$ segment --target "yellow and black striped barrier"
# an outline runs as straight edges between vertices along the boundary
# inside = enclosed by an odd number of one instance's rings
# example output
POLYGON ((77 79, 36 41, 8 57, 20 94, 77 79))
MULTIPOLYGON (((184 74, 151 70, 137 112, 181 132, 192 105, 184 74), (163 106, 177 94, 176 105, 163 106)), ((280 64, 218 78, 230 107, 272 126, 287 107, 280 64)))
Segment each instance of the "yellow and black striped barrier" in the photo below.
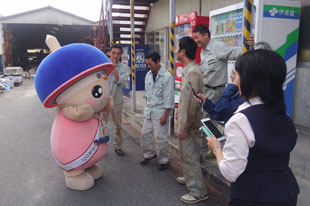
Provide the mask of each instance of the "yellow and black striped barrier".
POLYGON ((253 0, 244 0, 244 16, 243 33, 243 44, 242 49, 243 53, 245 53, 249 50, 249 46, 246 43, 247 38, 250 36, 251 26, 251 22, 252 10, 253 0))
POLYGON ((172 22, 170 24, 171 27, 170 32, 170 40, 171 38, 170 45, 170 71, 173 77, 174 75, 174 66, 175 62, 174 57, 174 36, 175 24, 176 23, 172 22))
POLYGON ((134 34, 132 34, 131 37, 131 59, 132 75, 132 84, 136 83, 135 82, 135 43, 134 34))

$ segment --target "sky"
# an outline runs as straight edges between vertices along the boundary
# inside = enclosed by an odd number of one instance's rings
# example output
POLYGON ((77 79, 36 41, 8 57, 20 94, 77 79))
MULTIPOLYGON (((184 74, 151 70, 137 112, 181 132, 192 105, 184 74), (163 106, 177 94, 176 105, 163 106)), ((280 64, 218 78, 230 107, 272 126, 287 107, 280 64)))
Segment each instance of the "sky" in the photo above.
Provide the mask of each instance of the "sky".
POLYGON ((44 7, 49 6, 65 11, 92 21, 99 21, 100 16, 101 4, 102 0, 0 0, 0 15, 5 16, 13 15, 19 13, 44 7))

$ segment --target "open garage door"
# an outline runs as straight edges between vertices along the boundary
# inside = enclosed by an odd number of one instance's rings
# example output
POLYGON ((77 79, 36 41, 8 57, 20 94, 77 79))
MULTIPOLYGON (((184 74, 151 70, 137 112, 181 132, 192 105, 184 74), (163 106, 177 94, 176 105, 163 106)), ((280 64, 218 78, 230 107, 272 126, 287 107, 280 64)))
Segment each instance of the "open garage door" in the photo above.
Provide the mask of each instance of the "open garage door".
POLYGON ((48 53, 48 49, 45 43, 45 39, 47 34, 55 36, 58 40, 62 46, 72 43, 84 43, 93 44, 93 26, 81 25, 68 25, 34 24, 4 24, 3 27, 5 51, 6 65, 16 66, 20 66, 26 70, 30 67, 37 66, 41 61, 48 53))

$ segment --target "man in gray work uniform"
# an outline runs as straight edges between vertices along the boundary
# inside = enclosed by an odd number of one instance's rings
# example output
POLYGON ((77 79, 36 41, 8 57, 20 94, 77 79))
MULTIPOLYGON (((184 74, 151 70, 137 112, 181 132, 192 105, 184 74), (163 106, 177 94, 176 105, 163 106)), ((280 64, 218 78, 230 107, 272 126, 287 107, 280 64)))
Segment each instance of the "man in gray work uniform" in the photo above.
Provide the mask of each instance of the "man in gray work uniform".
POLYGON ((109 77, 110 89, 110 94, 113 98, 113 102, 114 104, 113 108, 111 112, 112 119, 115 126, 114 135, 114 139, 113 144, 115 152, 120 156, 124 156, 124 152, 122 149, 122 143, 123 141, 121 133, 122 123, 122 117, 123 99, 122 86, 128 82, 128 78, 130 74, 130 71, 127 65, 123 64, 120 60, 122 53, 122 48, 119 44, 115 44, 111 46, 110 51, 110 55, 111 55, 110 59, 116 68, 114 69, 109 77))
POLYGON ((200 66, 202 73, 203 77, 203 81, 205 88, 205 96, 209 99, 214 103, 216 103, 218 99, 224 91, 225 86, 227 82, 227 68, 228 60, 234 60, 242 54, 241 48, 235 48, 231 47, 224 43, 210 38, 210 33, 208 27, 204 25, 199 25, 194 28, 193 33, 193 38, 199 47, 202 49, 200 55, 201 59, 200 66))
POLYGON ((144 159, 139 163, 143 166, 149 164, 147 163, 157 156, 159 165, 158 166, 158 170, 163 170, 167 169, 170 158, 168 148, 169 147, 168 140, 169 120, 169 116, 171 116, 174 106, 174 80, 172 75, 165 68, 161 67, 160 62, 160 55, 154 51, 149 51, 145 57, 147 66, 150 70, 146 75, 145 79, 146 101, 147 99, 146 105, 144 111, 144 121, 142 130, 141 147, 142 145, 143 155, 144 159), (154 145, 153 139, 155 140, 156 150, 154 152, 154 145))

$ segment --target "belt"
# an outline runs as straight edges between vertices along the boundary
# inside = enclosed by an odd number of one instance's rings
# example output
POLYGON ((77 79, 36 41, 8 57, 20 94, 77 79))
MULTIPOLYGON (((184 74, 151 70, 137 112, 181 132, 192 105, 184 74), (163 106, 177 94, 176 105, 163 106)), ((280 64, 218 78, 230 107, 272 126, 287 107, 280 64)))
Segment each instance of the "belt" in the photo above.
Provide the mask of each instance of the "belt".
POLYGON ((204 86, 210 89, 217 90, 215 89, 219 88, 225 87, 225 84, 213 87, 205 84, 204 86))

